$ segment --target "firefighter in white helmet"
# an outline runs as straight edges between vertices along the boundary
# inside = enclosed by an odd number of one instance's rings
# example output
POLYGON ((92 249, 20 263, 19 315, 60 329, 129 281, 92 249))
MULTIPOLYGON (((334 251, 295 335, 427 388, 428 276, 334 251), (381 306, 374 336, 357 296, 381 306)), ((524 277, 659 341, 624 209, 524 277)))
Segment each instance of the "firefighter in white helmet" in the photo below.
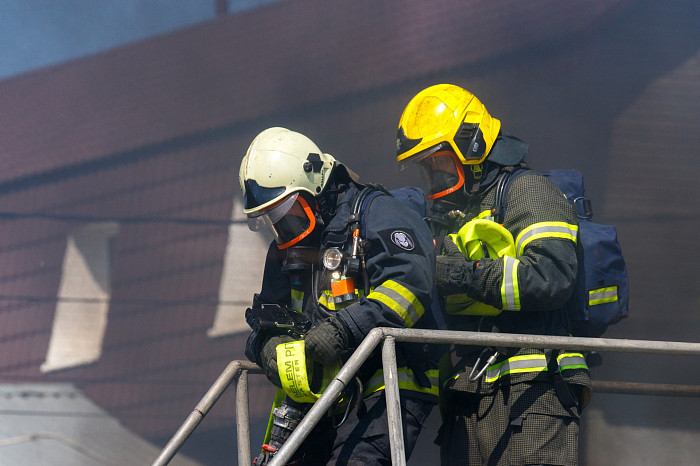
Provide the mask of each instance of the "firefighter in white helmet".
MULTIPOLYGON (((473 94, 455 85, 441 84, 420 91, 408 104, 400 118, 397 140, 397 159, 402 168, 416 164, 425 176, 428 193, 433 202, 431 216, 433 231, 441 253, 437 256, 436 284, 447 314, 449 328, 458 330, 554 335, 568 335, 563 305, 574 290, 577 270, 577 214, 572 206, 550 180, 525 169, 524 160, 528 145, 501 131, 501 125, 473 94)), ((444 417, 439 437, 442 465, 576 464, 580 413, 590 388, 588 368, 581 352, 510 348, 456 347, 441 367, 441 411, 444 417)))
MULTIPOLYGON (((262 287, 247 315, 263 317, 248 320, 253 330, 247 342, 246 355, 264 369, 267 377, 287 394, 285 401, 275 409, 269 441, 258 462, 263 463, 280 447, 322 389, 329 368, 337 369, 374 327, 435 328, 431 307, 431 294, 434 284, 435 253, 430 230, 418 213, 379 187, 363 185, 355 174, 302 134, 278 127, 265 130, 255 138, 241 164, 240 181, 250 229, 268 228, 275 236, 267 255, 262 287), (303 328, 294 336, 265 325, 266 313, 273 312, 295 312, 290 322, 297 322, 300 314, 312 326, 308 332, 303 328), (308 378, 297 373, 294 386, 288 385, 286 368, 297 364, 279 363, 290 353, 299 354, 295 362, 302 363, 308 357, 308 378)), ((302 464, 391 464, 381 359, 376 353, 361 368, 355 383, 342 396, 343 401, 317 426, 294 459, 302 464)), ((437 401, 438 390, 437 351, 424 345, 400 343, 396 347, 406 454, 410 455, 425 419, 437 401)))

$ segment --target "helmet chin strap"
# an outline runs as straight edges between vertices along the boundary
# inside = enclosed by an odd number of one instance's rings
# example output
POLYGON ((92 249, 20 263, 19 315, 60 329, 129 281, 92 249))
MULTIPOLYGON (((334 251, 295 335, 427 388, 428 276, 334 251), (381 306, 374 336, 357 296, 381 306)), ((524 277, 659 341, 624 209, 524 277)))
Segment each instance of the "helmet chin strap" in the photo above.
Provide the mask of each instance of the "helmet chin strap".
POLYGON ((477 182, 473 183, 469 189, 467 189, 467 185, 465 182, 464 188, 463 190, 465 195, 470 196, 470 197, 478 194, 480 190, 481 184, 478 180, 477 182))
POLYGON ((482 193, 491 187, 499 176, 497 176, 502 166, 491 162, 485 161, 480 164, 474 165, 463 165, 465 176, 465 183, 463 189, 464 194, 470 198, 474 196, 482 193), (467 171, 466 167, 470 167, 469 172, 467 171))
POLYGON ((465 176, 465 181, 463 189, 464 194, 471 197, 479 193, 483 181, 485 164, 481 163, 474 165, 461 165, 465 176))

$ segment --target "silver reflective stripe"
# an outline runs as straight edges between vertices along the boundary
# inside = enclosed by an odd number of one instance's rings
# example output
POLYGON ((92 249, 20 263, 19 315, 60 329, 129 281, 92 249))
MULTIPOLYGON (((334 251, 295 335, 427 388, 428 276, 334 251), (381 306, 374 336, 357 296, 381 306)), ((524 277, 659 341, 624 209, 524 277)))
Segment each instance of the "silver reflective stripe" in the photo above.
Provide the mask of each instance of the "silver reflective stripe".
POLYGON ((583 367, 587 367, 586 361, 582 354, 578 353, 566 353, 564 354, 560 354, 557 359, 560 370, 563 370, 571 368, 583 367))
POLYGON ((516 247, 517 255, 521 255, 526 244, 538 237, 549 237, 568 238, 575 242, 577 235, 577 230, 573 225, 569 225, 561 222, 556 222, 556 224, 548 223, 536 226, 522 233, 518 238, 516 247))
POLYGON ((517 277, 517 266, 519 262, 518 260, 509 256, 503 256, 504 262, 502 293, 503 309, 508 310, 515 311, 520 309, 518 292, 517 277))
POLYGON ((291 290, 291 308, 297 311, 302 312, 303 307, 304 291, 291 290))
POLYGON ((321 296, 318 298, 318 302, 324 306, 331 310, 335 310, 335 304, 332 298, 332 293, 328 290, 322 292, 321 296))
POLYGON ((488 369, 486 372, 486 382, 493 382, 502 376, 510 373, 527 372, 535 372, 547 370, 546 359, 544 355, 528 355, 524 356, 516 356, 509 359, 488 369))
POLYGON ((618 300, 617 286, 611 286, 613 287, 608 287, 597 290, 593 290, 589 291, 589 305, 593 305, 616 301, 618 300))
MULTIPOLYGON (((418 313, 412 303, 395 290, 383 285, 376 288, 373 293, 377 293, 385 296, 396 303, 400 308, 404 310, 411 321, 406 321, 407 327, 412 327, 420 318, 422 314, 418 313)), ((371 298, 375 296, 367 296, 371 298)))

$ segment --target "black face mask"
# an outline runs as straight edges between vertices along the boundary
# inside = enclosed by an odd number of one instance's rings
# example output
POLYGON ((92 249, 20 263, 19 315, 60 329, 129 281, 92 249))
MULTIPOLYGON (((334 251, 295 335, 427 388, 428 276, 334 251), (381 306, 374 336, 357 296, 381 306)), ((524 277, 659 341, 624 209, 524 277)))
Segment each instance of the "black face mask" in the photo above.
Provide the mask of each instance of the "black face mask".
POLYGON ((319 263, 319 254, 321 237, 324 227, 324 222, 319 212, 314 212, 316 221, 315 229, 296 244, 283 250, 282 253, 286 255, 282 263, 282 272, 290 275, 293 285, 300 285, 303 281, 304 272, 311 270, 313 265, 319 263))

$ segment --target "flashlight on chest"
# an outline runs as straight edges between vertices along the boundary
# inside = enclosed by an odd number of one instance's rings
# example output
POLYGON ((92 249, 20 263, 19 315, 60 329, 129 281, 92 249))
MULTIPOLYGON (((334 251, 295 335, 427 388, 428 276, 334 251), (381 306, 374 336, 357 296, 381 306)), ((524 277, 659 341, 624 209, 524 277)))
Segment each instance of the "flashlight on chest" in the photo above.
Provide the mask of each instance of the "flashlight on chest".
POLYGON ((325 251, 322 259, 323 265, 329 272, 331 293, 333 301, 336 305, 348 302, 356 299, 355 288, 355 284, 353 276, 357 273, 355 269, 359 269, 359 265, 354 267, 352 263, 354 259, 351 257, 347 258, 339 248, 330 248, 325 251))

